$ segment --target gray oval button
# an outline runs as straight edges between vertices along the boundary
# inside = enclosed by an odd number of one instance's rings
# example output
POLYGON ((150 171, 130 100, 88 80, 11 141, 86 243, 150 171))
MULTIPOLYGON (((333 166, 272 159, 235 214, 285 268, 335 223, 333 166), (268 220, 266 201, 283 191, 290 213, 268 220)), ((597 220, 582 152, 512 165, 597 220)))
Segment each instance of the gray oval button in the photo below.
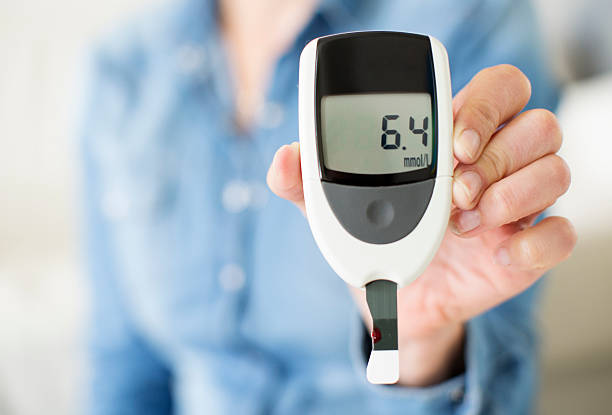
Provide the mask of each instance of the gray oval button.
POLYGON ((434 187, 435 179, 429 179, 424 181, 399 185, 376 187, 354 186, 321 181, 327 199, 334 214, 345 230, 358 239, 364 242, 378 244, 385 244, 397 241, 411 233, 419 223, 428 206, 434 187))
POLYGON ((368 205, 366 210, 366 214, 368 221, 375 225, 379 227, 385 227, 390 225, 394 218, 394 210, 392 205, 389 201, 385 200, 375 200, 368 205))

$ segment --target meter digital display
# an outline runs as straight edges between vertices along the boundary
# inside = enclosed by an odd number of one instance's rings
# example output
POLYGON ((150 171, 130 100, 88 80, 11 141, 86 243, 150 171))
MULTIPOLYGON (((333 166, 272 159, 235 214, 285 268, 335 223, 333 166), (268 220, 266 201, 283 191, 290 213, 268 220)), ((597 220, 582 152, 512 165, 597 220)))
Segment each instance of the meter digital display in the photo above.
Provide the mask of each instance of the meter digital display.
POLYGON ((324 96, 321 100, 321 131, 324 163, 327 168, 345 173, 384 174, 406 172, 430 167, 432 163, 432 124, 431 95, 427 93, 390 93, 372 94, 356 94, 324 96))
POLYGON ((319 38, 316 45, 315 96, 316 137, 321 181, 356 186, 386 186, 418 182, 436 177, 437 161, 437 93, 432 50, 429 36, 392 32, 357 32, 319 38))

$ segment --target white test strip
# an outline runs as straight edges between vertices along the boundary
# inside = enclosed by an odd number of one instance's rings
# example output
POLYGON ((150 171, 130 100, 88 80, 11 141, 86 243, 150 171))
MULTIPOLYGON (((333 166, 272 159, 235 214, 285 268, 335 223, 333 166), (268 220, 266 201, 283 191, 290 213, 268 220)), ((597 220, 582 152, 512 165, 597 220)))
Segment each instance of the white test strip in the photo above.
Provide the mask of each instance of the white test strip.
POLYGON ((377 384, 393 384, 398 382, 399 378, 399 350, 372 350, 367 367, 367 378, 370 383, 377 384))

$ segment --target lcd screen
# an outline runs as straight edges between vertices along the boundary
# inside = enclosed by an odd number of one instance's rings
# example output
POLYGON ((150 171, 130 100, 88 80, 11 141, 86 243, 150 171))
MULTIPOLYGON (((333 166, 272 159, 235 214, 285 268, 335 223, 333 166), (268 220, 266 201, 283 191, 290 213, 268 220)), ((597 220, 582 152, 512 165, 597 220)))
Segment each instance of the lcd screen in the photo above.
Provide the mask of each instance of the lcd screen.
POLYGON ((431 97, 429 93, 369 93, 364 94, 330 95, 321 97, 321 127, 324 163, 328 169, 347 173, 368 174, 394 174, 427 168, 432 165, 433 127, 431 97))

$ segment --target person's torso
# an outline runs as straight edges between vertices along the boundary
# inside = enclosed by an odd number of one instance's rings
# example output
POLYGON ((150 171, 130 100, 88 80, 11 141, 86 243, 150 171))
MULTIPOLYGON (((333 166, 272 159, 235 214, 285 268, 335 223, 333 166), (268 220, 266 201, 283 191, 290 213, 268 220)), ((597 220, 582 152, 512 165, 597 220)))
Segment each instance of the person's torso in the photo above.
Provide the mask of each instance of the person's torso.
MULTIPOLYGON (((166 25, 181 30, 168 39, 147 31, 138 35, 145 48, 136 52, 125 80, 125 102, 118 100, 118 113, 126 108, 118 138, 98 142, 103 167, 104 210, 113 223, 112 233, 128 306, 145 338, 157 348, 172 370, 180 409, 187 413, 254 413, 274 411, 278 413, 381 413, 381 403, 365 401, 365 377, 351 365, 351 339, 360 328, 356 308, 344 283, 332 271, 317 248, 304 217, 292 204, 273 195, 266 186, 265 174, 277 148, 298 139, 297 87, 299 52, 310 39, 334 32, 363 29, 399 30, 434 34, 444 42, 458 43, 459 21, 470 15, 476 2, 388 2, 344 1, 326 2, 277 64, 258 120, 248 134, 237 133, 232 121, 231 79, 209 3, 192 1, 166 25)), ((487 7, 502 10, 506 2, 487 7)))

